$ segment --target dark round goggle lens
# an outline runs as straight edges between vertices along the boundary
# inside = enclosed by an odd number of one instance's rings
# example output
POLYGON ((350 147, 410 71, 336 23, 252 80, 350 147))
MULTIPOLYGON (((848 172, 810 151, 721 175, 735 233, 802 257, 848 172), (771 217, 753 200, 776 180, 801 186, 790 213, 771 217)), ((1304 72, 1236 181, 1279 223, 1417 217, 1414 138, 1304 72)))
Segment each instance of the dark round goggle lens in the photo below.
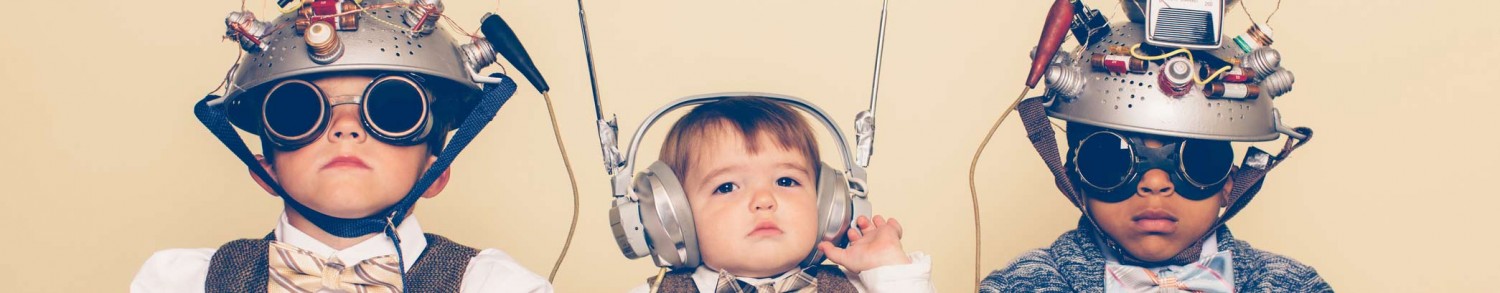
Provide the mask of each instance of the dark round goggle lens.
POLYGON ((324 99, 312 85, 304 82, 287 82, 277 86, 268 93, 262 107, 264 122, 268 134, 284 140, 299 140, 312 135, 317 129, 322 120, 324 105, 324 99))
POLYGON ((1219 141, 1188 140, 1183 142, 1180 159, 1183 170, 1183 175, 1194 184, 1203 185, 1215 185, 1222 182, 1228 175, 1233 163, 1233 150, 1229 142, 1219 141))
POLYGON ((1119 136, 1105 133, 1100 133, 1089 136, 1079 143, 1075 161, 1079 174, 1086 183, 1100 189, 1109 189, 1118 187, 1123 184, 1133 165, 1133 155, 1128 142, 1119 136))
POLYGON ((409 136, 417 133, 422 124, 427 111, 427 103, 426 98, 421 89, 412 81, 399 78, 392 78, 379 80, 369 88, 363 101, 365 118, 375 131, 379 131, 384 136, 394 138, 409 136))

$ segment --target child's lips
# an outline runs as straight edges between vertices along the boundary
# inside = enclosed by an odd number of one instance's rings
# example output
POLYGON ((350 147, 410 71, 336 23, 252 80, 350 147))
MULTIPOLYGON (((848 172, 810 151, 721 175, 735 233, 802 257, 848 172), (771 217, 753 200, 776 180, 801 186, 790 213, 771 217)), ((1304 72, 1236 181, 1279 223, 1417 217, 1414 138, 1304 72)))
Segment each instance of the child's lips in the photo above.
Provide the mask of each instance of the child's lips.
POLYGON ((773 236, 780 235, 784 233, 774 222, 764 221, 757 224, 754 228, 747 236, 773 236))
POLYGON ((1176 231, 1177 227, 1176 223, 1178 219, 1173 215, 1167 212, 1160 210, 1150 210, 1139 213, 1131 218, 1136 229, 1141 232, 1156 234, 1170 234, 1176 231))
POLYGON ((346 168, 369 169, 369 166, 364 163, 364 161, 354 156, 338 156, 331 160, 322 167, 322 169, 341 168, 346 168))

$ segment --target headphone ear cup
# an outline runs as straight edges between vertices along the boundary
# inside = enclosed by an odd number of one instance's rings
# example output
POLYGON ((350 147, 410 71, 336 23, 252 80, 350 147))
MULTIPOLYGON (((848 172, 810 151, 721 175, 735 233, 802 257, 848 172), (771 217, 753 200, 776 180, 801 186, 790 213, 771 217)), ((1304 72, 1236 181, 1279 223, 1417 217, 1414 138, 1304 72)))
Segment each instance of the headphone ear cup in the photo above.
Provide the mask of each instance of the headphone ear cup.
MULTIPOLYGON (((816 243, 830 241, 839 247, 844 247, 847 243, 846 233, 853 219, 851 209, 849 183, 842 173, 825 163, 819 162, 820 166, 817 185, 818 215, 818 231, 816 243)), ((815 248, 803 262, 804 267, 821 263, 825 257, 822 252, 815 248)))
POLYGON ((651 253, 659 266, 666 266, 676 269, 698 267, 701 263, 692 211, 681 183, 668 165, 658 161, 636 176, 631 190, 640 198, 640 216, 645 227, 647 242, 650 246, 651 253))

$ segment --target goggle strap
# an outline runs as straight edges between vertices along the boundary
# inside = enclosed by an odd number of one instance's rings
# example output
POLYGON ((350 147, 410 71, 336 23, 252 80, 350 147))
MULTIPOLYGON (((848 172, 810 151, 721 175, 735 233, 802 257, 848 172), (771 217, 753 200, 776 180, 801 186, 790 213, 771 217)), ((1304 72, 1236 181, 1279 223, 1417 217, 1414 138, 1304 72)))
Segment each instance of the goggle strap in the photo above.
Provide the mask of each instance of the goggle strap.
POLYGON ((1046 97, 1033 97, 1022 101, 1017 107, 1020 116, 1027 133, 1028 139, 1047 165, 1054 177, 1055 184, 1076 207, 1083 207, 1081 198, 1065 171, 1063 160, 1059 152, 1054 131, 1048 117, 1043 101, 1046 97))
POLYGON ((501 73, 495 73, 490 76, 500 78, 501 83, 494 85, 486 85, 476 106, 459 126, 446 147, 442 151, 432 166, 430 166, 409 192, 402 200, 392 207, 390 213, 394 225, 399 226, 404 219, 410 207, 450 166, 463 149, 467 147, 473 140, 497 114, 499 109, 513 96, 517 89, 517 84, 511 79, 501 73))
MULTIPOLYGON (((1291 155, 1293 151, 1312 139, 1313 132, 1310 128, 1298 127, 1293 130, 1306 135, 1306 139, 1297 139, 1288 137, 1282 150, 1276 156, 1269 156, 1263 167, 1241 165, 1232 175, 1235 184, 1231 190, 1228 197, 1230 204, 1220 218, 1219 224, 1215 228, 1222 226, 1248 204, 1260 190, 1264 178, 1268 173, 1291 155)), ((1253 156, 1255 152, 1265 153, 1253 147, 1251 153, 1247 153, 1246 157, 1253 156)))

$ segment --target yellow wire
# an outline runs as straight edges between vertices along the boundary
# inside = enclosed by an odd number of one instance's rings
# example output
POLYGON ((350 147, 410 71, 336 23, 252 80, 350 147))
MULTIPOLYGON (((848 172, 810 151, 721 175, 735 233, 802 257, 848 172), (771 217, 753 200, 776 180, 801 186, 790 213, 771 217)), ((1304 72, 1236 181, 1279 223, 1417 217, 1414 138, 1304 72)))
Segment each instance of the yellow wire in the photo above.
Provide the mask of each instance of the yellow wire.
MULTIPOLYGON (((1149 61, 1160 60, 1169 58, 1179 54, 1187 54, 1190 63, 1194 64, 1196 67, 1196 62, 1191 51, 1185 48, 1178 48, 1178 49, 1161 55, 1151 56, 1142 55, 1138 50, 1141 45, 1142 44, 1138 43, 1131 46, 1130 49, 1131 56, 1138 59, 1149 61)), ((1233 68, 1230 66, 1224 66, 1216 71, 1205 79, 1201 79, 1197 73, 1193 74, 1193 79, 1197 85, 1203 85, 1215 79, 1223 73, 1233 68)))
POLYGON ((975 260, 974 277, 976 286, 980 283, 981 279, 981 256, 980 252, 981 248, 981 225, 977 192, 975 181, 975 173, 979 159, 993 135, 1010 113, 1014 111, 1020 102, 1024 99, 1030 88, 1023 88, 1022 92, 1012 104, 1005 109, 990 129, 979 147, 976 151, 971 162, 968 175, 973 212, 975 232, 975 260))
POLYGON ((562 139, 559 128, 552 101, 547 92, 541 92, 546 104, 552 128, 557 145, 562 157, 572 190, 573 202, 573 209, 572 218, 564 246, 548 278, 549 282, 553 282, 561 265, 564 260, 571 245, 578 220, 579 200, 578 185, 572 168, 571 163, 562 139))

